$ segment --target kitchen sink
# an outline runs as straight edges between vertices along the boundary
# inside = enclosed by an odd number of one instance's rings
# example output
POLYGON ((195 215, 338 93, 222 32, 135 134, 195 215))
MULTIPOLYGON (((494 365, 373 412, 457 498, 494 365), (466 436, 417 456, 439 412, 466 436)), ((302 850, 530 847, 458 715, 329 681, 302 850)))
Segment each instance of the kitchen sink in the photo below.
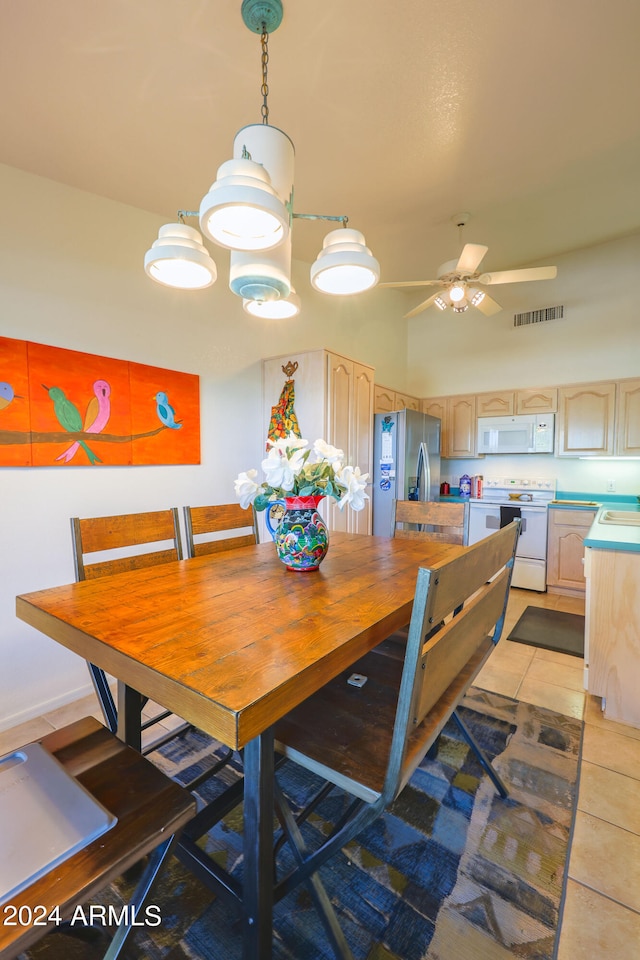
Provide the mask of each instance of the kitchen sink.
POLYGON ((564 499, 558 500, 554 499, 549 501, 550 505, 568 505, 591 506, 598 507, 601 505, 601 501, 582 500, 570 500, 564 499))
POLYGON ((599 522, 607 524, 616 524, 640 526, 640 511, 621 511, 607 510, 601 515, 599 522))

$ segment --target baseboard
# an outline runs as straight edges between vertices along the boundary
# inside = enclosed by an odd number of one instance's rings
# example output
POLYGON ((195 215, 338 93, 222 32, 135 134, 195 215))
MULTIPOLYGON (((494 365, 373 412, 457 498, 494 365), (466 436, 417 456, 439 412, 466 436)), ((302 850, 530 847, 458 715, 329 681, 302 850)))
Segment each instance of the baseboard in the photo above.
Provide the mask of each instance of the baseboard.
POLYGON ((7 730, 52 712, 66 705, 91 694, 94 687, 89 679, 86 684, 66 693, 42 702, 29 705, 28 709, 3 717, 0 721, 0 732, 7 730))

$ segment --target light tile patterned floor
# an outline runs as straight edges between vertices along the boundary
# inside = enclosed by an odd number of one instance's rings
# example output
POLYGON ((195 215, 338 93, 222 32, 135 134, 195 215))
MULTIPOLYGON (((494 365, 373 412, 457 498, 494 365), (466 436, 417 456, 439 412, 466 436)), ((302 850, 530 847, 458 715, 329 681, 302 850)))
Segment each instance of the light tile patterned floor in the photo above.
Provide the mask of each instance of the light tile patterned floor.
MULTIPOLYGON (((575 960, 592 955, 600 960, 636 960, 640 955, 640 811, 637 799, 640 788, 640 731, 602 718, 599 699, 584 694, 582 660, 504 640, 500 643, 476 681, 481 687, 586 720, 577 816, 570 857, 568 885, 557 960, 575 960)), ((0 755, 88 713, 101 718, 95 697, 90 696, 0 734, 0 755)), ((506 638, 528 604, 549 607, 569 612, 584 614, 584 602, 579 599, 515 589, 511 593, 504 634, 506 638)))
MULTIPOLYGON (((569 863, 569 878, 557 960, 576 960, 590 956, 603 960, 636 960, 640 955, 640 818, 638 799, 640 787, 640 730, 606 720, 602 715, 599 699, 583 693, 583 661, 577 658, 545 651, 502 640, 477 680, 479 686, 585 720, 585 728, 577 816, 569 863)), ((513 589, 511 593, 504 636, 508 635, 527 605, 538 605, 575 613, 584 613, 584 603, 580 599, 513 589)))

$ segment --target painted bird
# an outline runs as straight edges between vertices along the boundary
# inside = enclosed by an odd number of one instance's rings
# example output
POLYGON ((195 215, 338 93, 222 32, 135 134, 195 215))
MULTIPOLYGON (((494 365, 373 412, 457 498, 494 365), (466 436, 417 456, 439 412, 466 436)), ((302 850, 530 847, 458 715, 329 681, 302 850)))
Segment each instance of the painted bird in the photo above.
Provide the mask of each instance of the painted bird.
MULTIPOLYGON (((49 388, 43 385, 54 405, 54 412, 59 424, 66 430, 74 433, 83 431, 83 422, 80 413, 75 405, 67 398, 62 389, 55 387, 49 388)), ((98 462, 102 462, 99 457, 92 452, 83 439, 77 442, 83 448, 87 455, 91 464, 98 462)))
POLYGON ((0 410, 6 408, 15 398, 22 399, 24 398, 19 395, 15 394, 12 385, 7 382, 0 382, 0 410))
MULTIPOLYGON (((109 383, 103 380, 96 380, 93 385, 94 396, 88 403, 82 428, 84 433, 99 433, 103 431, 110 417, 110 395, 111 389, 109 383)), ((55 459, 70 462, 79 448, 80 442, 76 441, 55 459)))
POLYGON ((175 412, 172 406, 169 404, 166 392, 159 392, 155 395, 156 405, 156 412, 159 419, 164 426, 173 429, 181 429, 182 423, 175 423, 175 412))

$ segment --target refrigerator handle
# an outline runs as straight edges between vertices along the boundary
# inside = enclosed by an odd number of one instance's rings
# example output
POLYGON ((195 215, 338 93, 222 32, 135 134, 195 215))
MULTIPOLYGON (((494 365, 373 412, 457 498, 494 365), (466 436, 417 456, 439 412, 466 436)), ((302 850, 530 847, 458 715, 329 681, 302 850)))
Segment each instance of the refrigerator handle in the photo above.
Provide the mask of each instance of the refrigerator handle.
POLYGON ((420 443, 418 459, 417 474, 418 499, 425 501, 430 499, 431 477, 429 455, 426 443, 424 441, 420 443), (424 491, 421 487, 424 474, 424 491))

